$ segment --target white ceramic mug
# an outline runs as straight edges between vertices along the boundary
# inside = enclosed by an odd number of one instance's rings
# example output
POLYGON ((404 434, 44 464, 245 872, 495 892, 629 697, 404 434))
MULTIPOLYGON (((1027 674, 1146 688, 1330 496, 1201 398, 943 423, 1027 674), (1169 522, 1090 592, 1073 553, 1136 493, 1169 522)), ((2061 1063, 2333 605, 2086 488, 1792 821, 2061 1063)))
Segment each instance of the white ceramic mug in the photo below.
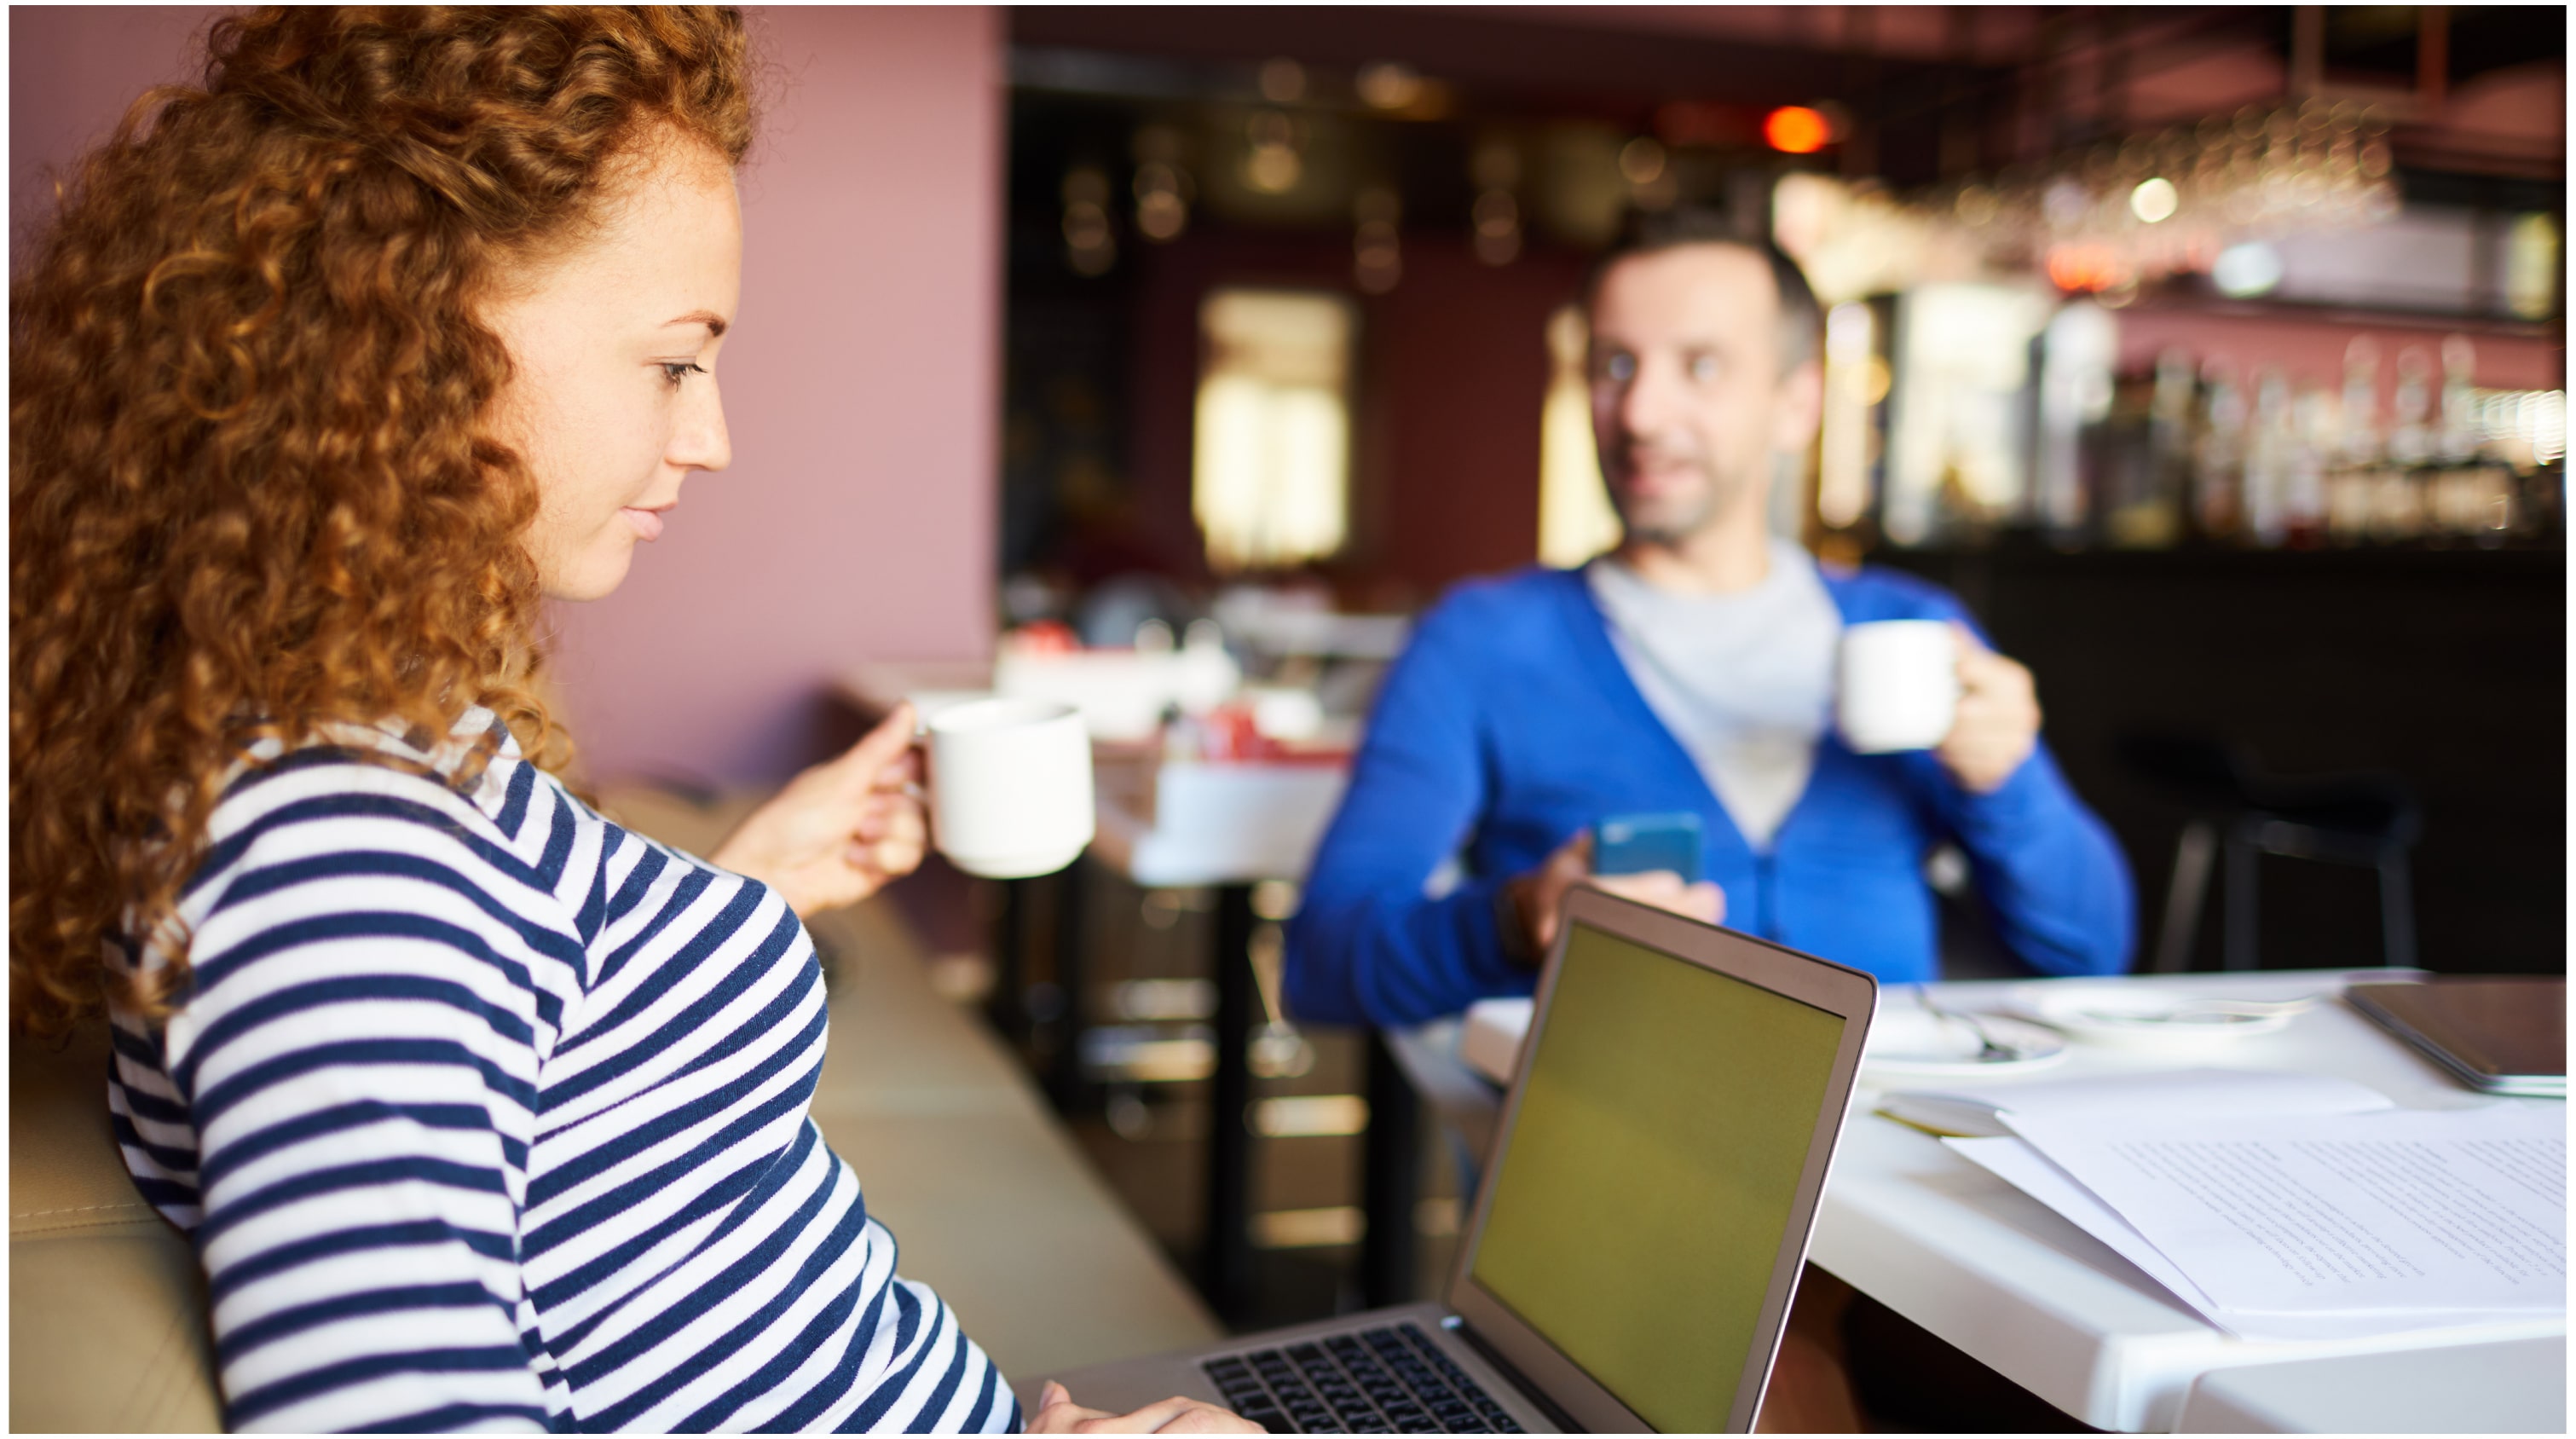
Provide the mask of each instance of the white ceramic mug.
POLYGON ((930 810, 934 846, 960 869, 987 878, 1022 878, 1060 870, 1073 861, 1094 836, 1094 800, 1090 739, 1078 708, 1055 701, 999 698, 972 701, 940 710, 927 721, 930 773, 930 810))
POLYGON ((1845 741, 1854 752, 1867 754, 1933 748, 1946 738, 1954 722, 1958 697, 1957 644, 1949 624, 1936 620, 1899 620, 1855 624, 1843 630, 1838 665, 1838 719, 1845 741))

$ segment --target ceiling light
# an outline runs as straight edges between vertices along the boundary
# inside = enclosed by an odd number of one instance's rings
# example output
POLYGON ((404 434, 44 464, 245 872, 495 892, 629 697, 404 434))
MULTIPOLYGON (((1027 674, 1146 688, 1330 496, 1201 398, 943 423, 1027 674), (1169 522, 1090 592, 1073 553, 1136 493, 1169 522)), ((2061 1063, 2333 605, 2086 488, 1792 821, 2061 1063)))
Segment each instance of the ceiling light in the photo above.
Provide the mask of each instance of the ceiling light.
POLYGON ((2231 298, 2247 298, 2267 293, 2279 285, 2285 274, 2285 265, 2279 251, 2270 244, 2254 241, 2228 247, 2217 256, 2211 271, 2211 280, 2220 293, 2231 298))
POLYGON ((2178 209, 2179 196, 2177 188, 2172 181, 2159 176, 2142 181, 2132 191, 2129 202, 2132 213, 2143 223, 2155 224, 2170 218, 2178 209))
POLYGON ((1762 128, 1765 141, 1778 151, 1794 154, 1808 154, 1822 149, 1831 140, 1831 128, 1825 117, 1815 109, 1791 106, 1774 109, 1765 117, 1762 128))
POLYGON ((1364 102, 1380 110, 1403 110, 1412 104, 1422 95, 1423 79, 1408 66, 1392 61, 1370 64, 1359 72, 1356 88, 1364 102))

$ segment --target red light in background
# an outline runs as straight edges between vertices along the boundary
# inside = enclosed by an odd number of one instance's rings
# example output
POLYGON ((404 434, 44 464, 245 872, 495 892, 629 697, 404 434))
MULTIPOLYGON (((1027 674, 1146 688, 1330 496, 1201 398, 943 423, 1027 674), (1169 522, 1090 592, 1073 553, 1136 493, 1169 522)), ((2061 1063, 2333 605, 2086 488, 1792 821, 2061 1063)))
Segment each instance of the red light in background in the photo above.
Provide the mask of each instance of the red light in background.
POLYGON ((1822 149, 1831 139, 1831 127, 1825 116, 1813 109, 1793 106, 1774 109, 1763 119, 1762 136, 1774 149, 1791 154, 1809 154, 1822 149))
POLYGON ((2071 244, 2056 246, 2047 254, 2045 268, 2050 280, 2062 290, 2078 293, 2098 292, 2115 287, 2130 278, 2128 269, 2108 247, 2088 244, 2071 244))

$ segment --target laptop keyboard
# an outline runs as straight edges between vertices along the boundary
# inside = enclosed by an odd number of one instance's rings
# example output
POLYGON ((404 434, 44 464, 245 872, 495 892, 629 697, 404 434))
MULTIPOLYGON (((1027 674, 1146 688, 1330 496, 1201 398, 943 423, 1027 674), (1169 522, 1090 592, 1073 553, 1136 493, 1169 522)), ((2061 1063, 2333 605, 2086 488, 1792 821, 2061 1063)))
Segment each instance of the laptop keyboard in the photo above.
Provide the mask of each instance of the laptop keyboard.
POLYGON ((1415 1324, 1406 1323, 1207 1360, 1201 1365, 1234 1410, 1274 1433, 1518 1433, 1522 1428, 1415 1324))

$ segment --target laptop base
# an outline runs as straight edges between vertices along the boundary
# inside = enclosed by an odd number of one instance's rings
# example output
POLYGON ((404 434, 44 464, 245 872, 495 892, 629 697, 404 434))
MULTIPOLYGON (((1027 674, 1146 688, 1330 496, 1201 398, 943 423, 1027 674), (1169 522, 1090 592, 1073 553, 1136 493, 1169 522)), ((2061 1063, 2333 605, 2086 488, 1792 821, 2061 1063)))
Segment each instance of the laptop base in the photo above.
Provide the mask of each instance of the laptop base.
MULTIPOLYGON (((1336 1317, 1328 1320, 1245 1335, 1189 1350, 1092 1366, 1051 1377, 1065 1386, 1076 1404, 1091 1409, 1123 1414, 1169 1397, 1182 1396, 1230 1407, 1231 1403, 1203 1366, 1211 1362, 1264 1350, 1280 1350, 1377 1329, 1412 1325, 1527 1433, 1562 1433, 1565 1427, 1463 1335, 1451 1328, 1453 1312, 1438 1303, 1427 1302, 1336 1317)), ((1045 1381, 1043 1377, 1014 1386, 1025 1414, 1034 1415, 1037 1396, 1045 1381)), ((1436 1424, 1410 1432, 1441 1432, 1436 1424)))

